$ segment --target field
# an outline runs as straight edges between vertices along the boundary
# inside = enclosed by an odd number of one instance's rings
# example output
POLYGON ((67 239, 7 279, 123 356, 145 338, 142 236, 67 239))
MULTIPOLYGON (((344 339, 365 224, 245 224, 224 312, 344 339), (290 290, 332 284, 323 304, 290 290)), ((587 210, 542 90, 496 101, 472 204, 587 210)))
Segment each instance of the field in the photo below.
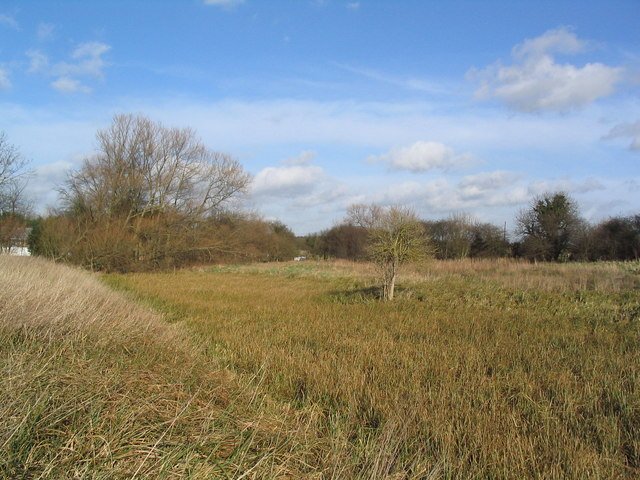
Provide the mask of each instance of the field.
POLYGON ((620 263, 549 265, 491 261, 433 262, 409 268, 401 274, 396 301, 384 303, 377 300, 373 271, 365 264, 311 262, 208 267, 177 272, 102 276, 102 282, 124 294, 113 293, 85 273, 27 259, 14 259, 0 268, 20 273, 24 265, 34 269, 28 282, 42 282, 38 269, 64 269, 68 278, 54 287, 65 292, 37 291, 40 319, 19 313, 14 301, 33 312, 33 300, 15 293, 2 292, 2 390, 8 392, 0 434, 0 472, 79 472, 81 478, 110 478, 106 471, 142 478, 573 478, 638 478, 640 467, 640 266, 620 263), (71 295, 82 305, 52 321, 47 306, 71 295), (97 309, 93 323, 85 324, 83 309, 97 309))
POLYGON ((150 274, 110 277, 109 283, 131 291, 197 334, 228 367, 281 401, 307 414, 312 428, 307 448, 314 467, 327 476, 377 478, 389 476, 424 478, 598 478, 635 477, 640 466, 640 305, 638 272, 624 265, 533 265, 508 262, 438 262, 410 270, 400 286, 399 300, 387 304, 376 300, 371 270, 365 266, 314 263, 212 268, 168 274, 150 274))

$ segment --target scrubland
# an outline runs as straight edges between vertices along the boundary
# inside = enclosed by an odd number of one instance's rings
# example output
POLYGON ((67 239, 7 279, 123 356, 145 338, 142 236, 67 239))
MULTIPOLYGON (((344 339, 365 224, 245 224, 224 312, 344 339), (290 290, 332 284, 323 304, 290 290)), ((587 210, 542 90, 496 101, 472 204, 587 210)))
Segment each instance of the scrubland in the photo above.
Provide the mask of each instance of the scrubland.
POLYGON ((88 274, 33 259, 4 259, 0 258, 3 281, 0 303, 2 389, 5 399, 0 405, 0 471, 6 476, 104 478, 402 478, 638 478, 640 470, 640 267, 632 263, 572 264, 537 264, 489 261, 432 262, 406 269, 401 275, 395 302, 379 302, 370 266, 345 262, 310 262, 209 267, 174 272, 101 276, 117 294, 88 274))

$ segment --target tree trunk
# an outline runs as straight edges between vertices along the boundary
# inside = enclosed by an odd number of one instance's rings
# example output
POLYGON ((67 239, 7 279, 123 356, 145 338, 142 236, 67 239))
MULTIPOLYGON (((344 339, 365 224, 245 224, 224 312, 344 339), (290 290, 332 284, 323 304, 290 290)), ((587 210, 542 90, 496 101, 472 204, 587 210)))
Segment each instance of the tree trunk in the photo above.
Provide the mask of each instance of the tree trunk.
POLYGON ((396 278, 397 266, 395 261, 388 265, 387 265, 383 275, 382 298, 384 301, 393 300, 394 296, 395 282, 396 278))
POLYGON ((387 300, 393 300, 394 296, 394 293, 396 276, 395 272, 394 272, 391 277, 389 282, 387 294, 387 300))

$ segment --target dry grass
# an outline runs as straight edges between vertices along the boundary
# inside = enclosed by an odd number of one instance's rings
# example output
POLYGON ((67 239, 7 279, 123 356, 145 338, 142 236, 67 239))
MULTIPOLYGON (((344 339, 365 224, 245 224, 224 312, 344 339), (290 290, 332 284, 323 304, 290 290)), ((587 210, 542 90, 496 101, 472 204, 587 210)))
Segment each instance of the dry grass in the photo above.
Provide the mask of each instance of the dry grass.
POLYGON ((295 440, 308 436, 309 411, 302 413, 279 406, 260 393, 255 380, 248 379, 241 384, 177 326, 171 326, 149 311, 107 288, 89 274, 37 259, 0 256, 0 478, 240 478, 264 478, 286 473, 294 477, 303 476, 310 470, 304 463, 306 452, 299 452, 296 447, 309 442, 295 440))
POLYGON ((399 302, 380 303, 373 296, 371 269, 346 263, 317 263, 227 267, 163 274, 143 274, 107 277, 111 284, 134 292, 197 334, 211 351, 242 378, 259 378, 262 389, 306 415, 317 412, 306 436, 296 439, 310 469, 326 478, 637 478, 640 473, 640 312, 637 265, 539 265, 486 262, 439 262, 412 268, 400 283, 399 302))
POLYGON ((637 264, 533 265, 511 262, 437 262, 409 269, 401 282, 398 303, 376 301, 371 267, 341 262, 222 267, 164 274, 112 275, 103 279, 161 311, 170 324, 137 302, 107 288, 89 274, 36 259, 0 257, 0 478, 521 478, 637 478, 640 473, 640 315, 637 264))

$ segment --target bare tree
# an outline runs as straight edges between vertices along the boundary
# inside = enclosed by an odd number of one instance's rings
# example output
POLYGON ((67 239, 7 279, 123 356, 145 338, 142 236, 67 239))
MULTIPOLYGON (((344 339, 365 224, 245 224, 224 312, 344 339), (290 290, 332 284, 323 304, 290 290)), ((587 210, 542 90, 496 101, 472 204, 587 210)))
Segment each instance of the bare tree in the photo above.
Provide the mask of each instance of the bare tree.
POLYGON ((16 146, 10 144, 4 132, 0 132, 0 214, 14 214, 23 213, 27 206, 24 199, 24 190, 28 177, 28 172, 26 169, 27 162, 16 146))
POLYGON ((0 251, 11 252, 13 248, 18 246, 24 247, 26 232, 26 217, 29 212, 29 205, 25 197, 24 192, 30 173, 26 170, 27 162, 21 154, 16 146, 9 143, 4 132, 0 132, 0 251))
POLYGON ((364 205, 360 204, 351 206, 348 211, 348 217, 351 222, 358 226, 366 228, 368 235, 368 253, 380 272, 383 300, 392 300, 394 296, 395 285, 399 267, 405 262, 419 259, 432 255, 432 249, 425 239, 424 226, 412 210, 398 206, 384 207, 376 205, 364 205))
POLYGON ((97 132, 98 154, 86 159, 80 169, 71 173, 62 191, 67 214, 75 220, 78 245, 82 244, 82 262, 96 268, 126 269, 131 262, 157 264, 170 257, 174 259, 221 248, 221 244, 208 228, 212 218, 231 207, 234 199, 248 188, 250 178, 238 161, 228 155, 207 149, 191 129, 168 128, 143 116, 117 115, 109 128, 97 132))

